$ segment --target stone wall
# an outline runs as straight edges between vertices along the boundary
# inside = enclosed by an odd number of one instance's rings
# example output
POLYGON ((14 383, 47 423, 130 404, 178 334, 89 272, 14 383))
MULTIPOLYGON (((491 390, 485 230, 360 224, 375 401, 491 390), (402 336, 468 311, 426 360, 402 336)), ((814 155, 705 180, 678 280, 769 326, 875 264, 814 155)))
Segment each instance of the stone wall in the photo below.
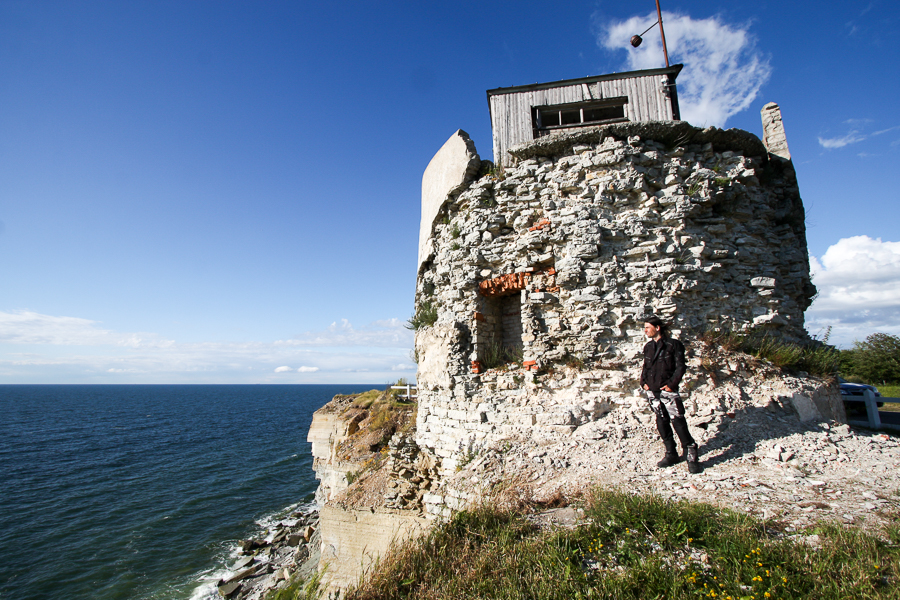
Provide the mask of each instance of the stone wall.
MULTIPOLYGON (((445 201, 433 222, 418 273, 417 305, 437 305, 437 323, 417 330, 419 401, 416 442, 437 461, 444 480, 479 449, 513 439, 564 436, 626 403, 638 386, 643 315, 654 314, 673 322, 673 333, 690 344, 704 331, 762 328, 781 341, 807 343, 803 314, 816 291, 810 280, 805 234, 805 215, 790 160, 773 160, 758 137, 740 130, 697 129, 685 123, 625 123, 541 139, 509 151, 519 160, 513 167, 476 179, 466 179, 445 201), (587 373, 563 384, 545 375, 566 364, 587 373), (517 360, 511 368, 496 368, 513 357, 517 360)), ((438 480, 424 501, 431 514, 444 514, 453 504, 438 480)), ((842 418, 827 389, 816 418, 842 418)), ((470 150, 460 161, 471 161, 470 150)))

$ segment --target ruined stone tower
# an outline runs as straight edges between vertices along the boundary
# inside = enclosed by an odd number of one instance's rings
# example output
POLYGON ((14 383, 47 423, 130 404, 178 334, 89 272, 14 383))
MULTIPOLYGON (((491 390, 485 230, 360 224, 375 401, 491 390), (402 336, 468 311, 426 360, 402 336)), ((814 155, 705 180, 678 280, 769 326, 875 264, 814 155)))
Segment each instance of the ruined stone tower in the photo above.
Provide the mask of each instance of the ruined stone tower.
MULTIPOLYGON (((742 130, 699 129, 679 121, 621 122, 571 129, 508 148, 500 166, 481 161, 465 131, 457 131, 431 161, 423 178, 423 204, 416 300, 421 325, 416 336, 420 404, 415 442, 425 451, 433 454, 448 477, 473 449, 515 438, 567 435, 628 399, 635 390, 644 315, 655 314, 672 322, 675 335, 689 342, 706 330, 763 328, 778 340, 807 343, 803 314, 816 292, 809 275, 804 212, 777 104, 762 109, 766 142, 742 130), (563 365, 593 374, 557 388, 539 376, 563 365)), ((441 513, 455 501, 438 491, 425 497, 432 513, 441 513)), ((820 402, 817 410, 830 416, 834 399, 820 402)))

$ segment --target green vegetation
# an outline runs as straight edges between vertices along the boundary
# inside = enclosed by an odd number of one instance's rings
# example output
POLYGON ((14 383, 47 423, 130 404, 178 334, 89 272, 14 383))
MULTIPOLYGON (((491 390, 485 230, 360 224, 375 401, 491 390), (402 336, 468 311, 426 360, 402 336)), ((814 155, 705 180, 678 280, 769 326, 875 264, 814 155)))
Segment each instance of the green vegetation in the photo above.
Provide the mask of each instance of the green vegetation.
POLYGON ((523 356, 523 348, 515 346, 505 346, 499 342, 493 341, 486 345, 480 357, 481 362, 485 369, 497 368, 512 363, 521 363, 523 356))
POLYGON ((707 331, 700 335, 699 339, 708 346, 719 348, 726 351, 737 351, 746 353, 771 363, 778 368, 794 371, 804 371, 813 375, 825 378, 833 378, 837 373, 840 354, 836 348, 820 342, 816 342, 810 345, 802 345, 787 343, 777 339, 764 329, 752 330, 747 333, 741 333, 726 329, 716 331, 707 331))
POLYGON ((841 375, 850 380, 876 385, 890 383, 900 383, 900 337, 883 333, 874 333, 861 342, 856 340, 852 349, 841 351, 840 362, 841 375))
POLYGON ((452 228, 451 229, 451 238, 453 239, 457 239, 460 237, 461 233, 460 229, 458 225, 459 224, 454 224, 452 228))
POLYGON ((495 598, 583 599, 588 598, 762 600, 787 599, 900 598, 898 583, 900 572, 900 523, 895 517, 882 539, 857 528, 838 525, 820 525, 803 533, 819 535, 818 549, 787 538, 778 522, 763 522, 743 514, 707 505, 599 490, 584 503, 584 517, 575 529, 542 530, 526 518, 527 505, 507 510, 488 505, 455 514, 454 518, 384 557, 368 578, 346 596, 348 600, 495 598))
POLYGON ((482 177, 486 175, 491 177, 494 181, 503 181, 506 177, 505 169, 500 165, 495 165, 489 161, 483 161, 481 168, 479 171, 479 177, 482 177))
POLYGON ((479 198, 478 202, 481 207, 490 208, 497 206, 497 201, 493 195, 484 195, 479 198))
POLYGON ((585 366, 585 362, 583 358, 579 356, 568 353, 564 359, 564 363, 567 367, 572 368, 579 370, 583 370, 585 366))
POLYGON ((381 396, 383 392, 379 390, 373 389, 361 394, 355 398, 352 404, 354 407, 363 408, 368 408, 381 396))
POLYGON ((309 579, 305 579, 298 577, 292 578, 289 583, 285 588, 269 591, 263 598, 263 600, 318 600, 322 591, 321 581, 323 572, 315 572, 309 579))
POLYGON ((714 181, 716 185, 723 186, 727 185, 731 183, 731 179, 730 179, 726 177, 718 177, 720 178, 715 178, 714 181))
POLYGON ((433 326, 438 317, 438 306, 430 300, 426 299, 420 301, 417 306, 415 314, 406 322, 405 328, 416 331, 423 326, 433 326))
MULTIPOLYGON (((881 385, 876 387, 884 398, 900 398, 900 385, 881 385)), ((884 403, 883 406, 879 407, 879 411, 900 412, 900 403, 884 403)))
MULTIPOLYGON (((879 391, 884 397, 895 398, 900 398, 900 385, 895 384, 893 385, 883 385, 877 386, 879 391)), ((900 410, 900 405, 893 405, 899 410, 900 410)), ((887 404, 884 406, 888 406, 887 404)))

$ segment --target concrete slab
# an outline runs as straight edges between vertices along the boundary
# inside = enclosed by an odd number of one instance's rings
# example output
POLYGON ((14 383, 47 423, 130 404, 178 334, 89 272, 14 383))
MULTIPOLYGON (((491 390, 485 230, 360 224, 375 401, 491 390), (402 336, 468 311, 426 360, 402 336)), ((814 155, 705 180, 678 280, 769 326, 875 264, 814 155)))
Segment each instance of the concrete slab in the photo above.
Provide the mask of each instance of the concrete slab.
POLYGON ((434 222, 447 199, 462 189, 472 179, 476 176, 480 168, 481 160, 469 135, 462 130, 457 130, 445 143, 431 160, 424 173, 422 182, 421 215, 418 254, 418 266, 428 259, 428 248, 434 222))

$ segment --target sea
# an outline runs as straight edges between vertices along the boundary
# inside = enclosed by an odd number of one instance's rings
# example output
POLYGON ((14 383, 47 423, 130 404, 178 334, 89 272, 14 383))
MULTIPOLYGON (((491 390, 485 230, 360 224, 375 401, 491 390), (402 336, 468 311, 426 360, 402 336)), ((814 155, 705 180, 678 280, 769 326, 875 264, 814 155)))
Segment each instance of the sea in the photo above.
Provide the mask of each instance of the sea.
POLYGON ((215 599, 215 584, 236 556, 238 541, 257 535, 294 510, 312 508, 316 485, 307 435, 313 412, 336 395, 384 388, 386 384, 354 385, 0 385, 0 600, 102 600, 215 599))

